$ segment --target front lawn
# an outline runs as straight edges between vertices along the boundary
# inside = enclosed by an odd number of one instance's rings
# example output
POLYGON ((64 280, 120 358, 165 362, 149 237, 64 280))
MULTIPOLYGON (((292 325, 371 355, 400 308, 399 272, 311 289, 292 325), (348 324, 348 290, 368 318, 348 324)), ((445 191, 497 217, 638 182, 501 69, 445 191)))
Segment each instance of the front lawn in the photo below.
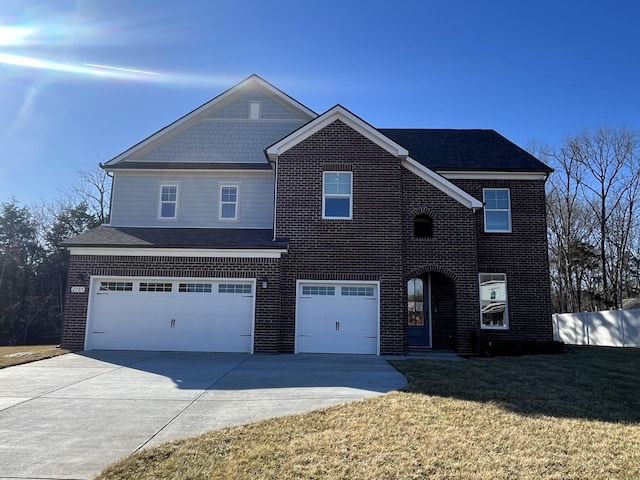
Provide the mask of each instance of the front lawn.
POLYGON ((0 368, 31 362, 48 358, 59 355, 65 354, 70 352, 70 350, 58 348, 56 345, 31 345, 29 346, 0 346, 0 368))
POLYGON ((105 470, 98 479, 334 479, 453 479, 470 480, 519 479, 640 479, 640 349, 570 348, 566 355, 479 359, 462 362, 423 360, 401 360, 392 364, 410 380, 405 390, 363 401, 213 432, 140 452, 105 470))

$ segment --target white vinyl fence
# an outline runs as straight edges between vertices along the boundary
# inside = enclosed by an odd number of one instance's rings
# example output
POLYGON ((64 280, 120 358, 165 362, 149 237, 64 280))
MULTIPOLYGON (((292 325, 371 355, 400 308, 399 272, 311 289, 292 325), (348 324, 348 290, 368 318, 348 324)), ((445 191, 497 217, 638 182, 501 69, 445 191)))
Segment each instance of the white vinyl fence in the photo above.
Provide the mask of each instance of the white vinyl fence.
POLYGON ((553 314, 554 339, 568 344, 625 347, 640 347, 640 310, 608 310, 610 311, 553 314))

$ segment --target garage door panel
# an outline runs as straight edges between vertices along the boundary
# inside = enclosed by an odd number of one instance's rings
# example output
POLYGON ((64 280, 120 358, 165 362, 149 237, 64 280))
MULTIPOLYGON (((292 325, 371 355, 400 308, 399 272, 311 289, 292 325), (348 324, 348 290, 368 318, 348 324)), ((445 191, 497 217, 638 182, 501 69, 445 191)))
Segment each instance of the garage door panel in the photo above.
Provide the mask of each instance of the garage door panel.
POLYGON ((298 287, 297 310, 297 351, 312 353, 349 353, 376 354, 378 349, 378 314, 377 285, 368 284, 358 285, 340 283, 317 285, 302 283, 298 287))
MULTIPOLYGON (((118 349, 192 351, 251 352, 254 308, 253 294, 254 286, 252 282, 226 282, 218 280, 203 280, 193 284, 177 279, 163 279, 150 281, 128 279, 134 286, 128 291, 101 291, 99 278, 95 285, 90 308, 86 348, 91 349, 118 349), (152 284, 171 283, 171 292, 155 291, 162 286, 152 284), (251 293, 228 293, 220 294, 218 288, 221 283, 227 285, 222 291, 242 291, 251 293)), ((118 283, 124 283, 126 279, 118 279, 118 283)))

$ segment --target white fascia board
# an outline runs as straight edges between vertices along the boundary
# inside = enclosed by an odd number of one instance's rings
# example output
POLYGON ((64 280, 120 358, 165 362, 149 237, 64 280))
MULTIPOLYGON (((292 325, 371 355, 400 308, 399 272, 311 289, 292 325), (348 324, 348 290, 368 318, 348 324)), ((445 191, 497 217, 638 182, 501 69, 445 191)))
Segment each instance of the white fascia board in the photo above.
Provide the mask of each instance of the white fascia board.
POLYGON ((225 101, 225 100, 234 95, 244 88, 252 86, 258 86, 266 90, 286 103, 294 109, 311 118, 317 117, 317 114, 258 76, 254 74, 187 114, 152 135, 119 155, 103 164, 104 166, 108 166, 117 163, 134 154, 159 138, 169 134, 184 124, 199 116, 202 113, 225 101))
POLYGON ((276 161, 278 156, 283 154, 293 147, 337 120, 341 121, 391 154, 402 159, 408 157, 408 150, 381 133, 372 126, 340 105, 336 105, 329 110, 271 146, 266 150, 270 160, 276 161))
POLYGON ((436 172, 447 179, 460 179, 483 180, 546 180, 549 174, 545 172, 523 172, 477 171, 446 171, 442 170, 436 172))
POLYGON ((216 174, 219 173, 234 173, 244 177, 245 173, 253 175, 258 175, 273 176, 273 170, 264 168, 250 169, 246 168, 240 169, 227 169, 205 168, 176 168, 169 169, 147 168, 140 167, 142 168, 135 168, 117 169, 113 171, 114 175, 121 174, 142 174, 146 175, 153 174, 162 174, 162 175, 178 173, 183 174, 208 172, 216 174))
POLYGON ((255 249, 223 249, 161 248, 101 247, 77 247, 68 247, 70 255, 108 256, 126 256, 143 257, 147 256, 162 257, 179 257, 218 258, 280 258, 282 254, 288 251, 285 249, 271 249, 267 250, 255 249))
POLYGON ((410 157, 408 157, 402 161, 402 166, 411 172, 415 174, 430 184, 466 207, 472 209, 479 209, 483 207, 483 203, 455 185, 450 182, 445 178, 429 169, 410 157))

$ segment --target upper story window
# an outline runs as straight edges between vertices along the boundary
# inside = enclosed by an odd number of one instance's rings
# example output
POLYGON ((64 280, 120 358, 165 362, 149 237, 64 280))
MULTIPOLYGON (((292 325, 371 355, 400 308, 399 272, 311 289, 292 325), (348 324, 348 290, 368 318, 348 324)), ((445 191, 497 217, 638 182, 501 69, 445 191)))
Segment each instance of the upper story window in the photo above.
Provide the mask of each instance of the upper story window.
POLYGON ((220 185, 220 207, 219 218, 222 220, 238 220, 238 185, 220 185))
POLYGON ((323 218, 328 219, 352 219, 352 172, 323 172, 323 218))
POLYGON ((161 185, 160 187, 159 218, 164 219, 173 219, 177 218, 178 185, 161 185))
POLYGON ((504 329, 508 328, 507 291, 506 278, 506 274, 486 273, 480 273, 479 277, 480 289, 481 313, 481 328, 499 328, 504 329))
POLYGON ((249 105, 249 119, 255 120, 260 119, 260 114, 261 106, 260 102, 250 102, 249 105))
POLYGON ((497 189, 483 189, 484 203, 485 232, 511 232, 511 220, 510 191, 506 188, 501 188, 497 189))
POLYGON ((423 214, 419 214, 414 219, 414 238, 433 238, 433 219, 429 215, 423 214))

